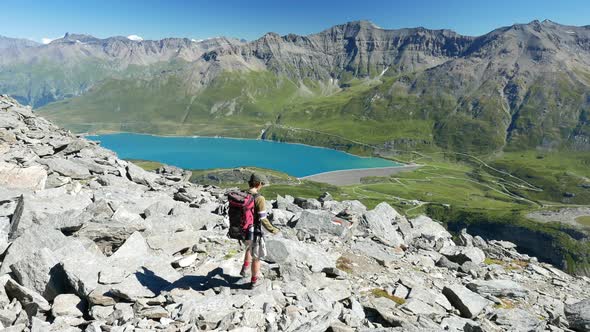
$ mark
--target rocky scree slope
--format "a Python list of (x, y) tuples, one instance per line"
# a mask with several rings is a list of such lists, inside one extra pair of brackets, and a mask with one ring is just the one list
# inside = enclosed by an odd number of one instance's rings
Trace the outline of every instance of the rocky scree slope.
[(369, 211), (359, 201), (333, 201), (328, 193), (316, 200), (280, 196), (272, 201), (271, 221), (281, 229), (280, 235), (267, 237), (268, 257), (263, 261), (263, 284), (251, 291), (239, 276), (242, 254), (237, 243), (226, 238), (225, 191), (212, 186), (200, 186), (186, 181), (189, 174), (173, 167), (162, 167), (156, 173), (146, 172), (95, 143), (73, 135), (38, 116), (5, 95), (0, 98), (0, 249), (0, 322), (6, 331), (195, 331), (203, 330), (282, 331), (590, 331), (590, 278), (574, 277), (515, 250), (514, 243), (484, 240), (463, 232), (455, 239), (438, 223), (424, 216), (409, 220), (384, 203)]

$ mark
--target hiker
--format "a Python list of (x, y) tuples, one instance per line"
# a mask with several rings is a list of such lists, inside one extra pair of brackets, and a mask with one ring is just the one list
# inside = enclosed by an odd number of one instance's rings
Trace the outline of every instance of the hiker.
[[(251, 278), (250, 287), (253, 288), (260, 284), (260, 259), (266, 255), (266, 250), (262, 228), (263, 227), (274, 235), (280, 231), (271, 224), (267, 217), (265, 198), (259, 193), (262, 187), (269, 182), (263, 174), (252, 173), (249, 182), (249, 189), (247, 193), (239, 193), (235, 192), (228, 194), (230, 202), (230, 229), (228, 234), (230, 237), (245, 240), (246, 248), (243, 265), (240, 274), (243, 278), (247, 276), (248, 268), (251, 268)], [(239, 214), (239, 217), (235, 217), (231, 214)], [(253, 218), (250, 222), (249, 218)]]

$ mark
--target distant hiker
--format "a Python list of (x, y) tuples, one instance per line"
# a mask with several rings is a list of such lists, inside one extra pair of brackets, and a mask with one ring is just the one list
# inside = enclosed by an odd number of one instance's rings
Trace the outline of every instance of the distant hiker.
[(268, 231), (274, 234), (278, 233), (279, 230), (273, 226), (267, 218), (266, 205), (266, 200), (259, 192), (264, 185), (268, 183), (266, 177), (261, 174), (253, 173), (250, 178), (249, 182), (249, 190), (246, 192), (232, 192), (228, 193), (229, 207), (230, 228), (228, 234), (229, 237), (241, 240), (245, 240), (246, 246), (246, 250), (243, 265), (240, 274), (242, 277), (246, 277), (248, 269), (251, 265), (251, 280), (250, 287), (253, 288), (260, 284), (260, 259), (266, 255), (266, 250), (262, 226)]

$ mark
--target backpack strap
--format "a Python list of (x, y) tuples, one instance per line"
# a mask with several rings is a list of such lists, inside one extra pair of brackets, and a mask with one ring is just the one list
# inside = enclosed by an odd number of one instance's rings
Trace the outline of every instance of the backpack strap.
[(253, 212), (254, 216), (254, 221), (255, 231), (261, 232), (261, 224), (259, 216), (256, 205), (256, 199), (261, 195), (258, 193), (256, 193), (252, 195), (252, 199), (254, 200)]

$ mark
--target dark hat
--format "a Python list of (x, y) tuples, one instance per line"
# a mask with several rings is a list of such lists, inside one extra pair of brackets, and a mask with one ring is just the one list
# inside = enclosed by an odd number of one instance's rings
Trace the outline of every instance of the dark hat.
[(251, 177), (250, 178), (249, 183), (256, 183), (267, 184), (269, 183), (267, 177), (262, 174), (258, 173), (252, 173)]

